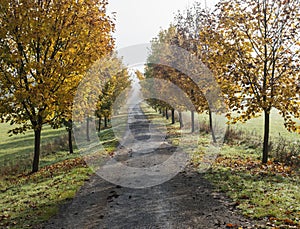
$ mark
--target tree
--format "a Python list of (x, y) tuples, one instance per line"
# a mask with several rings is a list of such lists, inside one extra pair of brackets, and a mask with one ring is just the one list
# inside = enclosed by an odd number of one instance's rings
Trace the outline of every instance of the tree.
[[(121, 59), (117, 58), (114, 54), (108, 58), (103, 59), (95, 66), (97, 69), (97, 71), (93, 73), (96, 75), (105, 76), (107, 79), (106, 83), (103, 86), (100, 94), (98, 99), (95, 113), (99, 120), (99, 128), (100, 126), (101, 118), (104, 117), (104, 126), (107, 127), (108, 125), (108, 120), (111, 116), (114, 103), (120, 102), (121, 101), (116, 101), (118, 97), (126, 88), (130, 86), (131, 82), (129, 78), (129, 74), (128, 71), (123, 64)], [(122, 104), (117, 104), (120, 105)], [(100, 127), (99, 130), (100, 132)]]
[(72, 135), (73, 123), (72, 119), (66, 120), (67, 119), (63, 119), (62, 121), (68, 133), (69, 153), (72, 154), (73, 154), (74, 150), (73, 152), (73, 148)]
[(38, 171), (40, 152), (40, 142), (42, 127), (45, 123), (52, 125), (58, 122), (61, 117), (68, 116), (66, 112), (70, 110), (75, 92), (74, 91), (91, 63), (111, 51), (114, 43), (111, 35), (114, 25), (110, 18), (106, 16), (105, 9), (107, 4), (107, 0), (63, 0), (59, 1), (49, 0), (3, 0), (0, 4), (0, 21), (1, 25), (0, 38), (0, 110), (1, 120), (13, 124), (20, 124), (12, 132), (16, 134), (33, 128), (35, 136), (34, 156), (32, 172)]
[[(178, 70), (173, 68), (169, 66), (154, 64), (157, 59), (163, 60), (164, 59), (169, 60), (166, 62), (181, 62), (176, 64), (183, 69), (187, 69), (189, 65), (189, 59), (182, 59), (178, 60), (178, 55), (171, 49), (173, 48), (168, 49), (169, 46), (172, 47), (174, 46), (179, 47), (190, 52), (191, 55), (194, 55), (195, 53), (191, 40), (187, 37), (186, 38), (187, 33), (180, 29), (174, 26), (170, 26), (169, 29), (160, 32), (157, 38), (153, 39), (151, 47), (151, 53), (148, 58), (148, 62), (145, 73), (146, 77), (153, 77), (161, 79), (169, 80), (183, 90), (187, 94), (194, 106), (190, 108), (191, 112), (191, 122), (192, 132), (194, 132), (194, 112), (196, 111), (199, 113), (209, 110), (208, 102), (205, 96), (203, 88), (201, 90), (193, 79)], [(199, 66), (192, 66), (192, 71), (198, 72), (202, 72), (202, 69), (195, 69), (202, 66)], [(204, 75), (198, 77), (202, 78), (203, 82), (207, 81)], [(161, 104), (161, 106), (171, 109), (164, 104)], [(214, 143), (216, 139), (212, 133)], [(182, 111), (178, 107), (179, 112)], [(177, 98), (172, 98), (175, 100)]]
[[(212, 65), (210, 67), (204, 57), (204, 53), (207, 52), (208, 47), (205, 43), (201, 43), (200, 39), (201, 31), (206, 29), (210, 26), (209, 22), (207, 15), (208, 11), (202, 8), (201, 3), (195, 2), (193, 6), (184, 12), (180, 12), (176, 15), (175, 20), (175, 27), (177, 31), (177, 40), (176, 44), (192, 53), (194, 55), (211, 70)], [(198, 106), (201, 107), (202, 112), (207, 111), (209, 118), (209, 125), (212, 137), (213, 142), (216, 143), (217, 141), (215, 134), (215, 131), (213, 127), (213, 113), (220, 113), (225, 112), (225, 108), (223, 104), (223, 98), (220, 104), (220, 99), (222, 96), (221, 92), (215, 83), (209, 84), (210, 80), (203, 75), (199, 78), (204, 78), (205, 86), (201, 88), (200, 98), (198, 102)], [(194, 95), (194, 90), (193, 89), (191, 95), (193, 100), (195, 100), (195, 96), (199, 98), (199, 92), (198, 95)], [(212, 98), (218, 96), (219, 98), (212, 99)], [(192, 113), (192, 121), (194, 119)], [(208, 103), (208, 97), (210, 101)], [(216, 78), (213, 76), (214, 80)]]
[(139, 81), (140, 79), (140, 81), (145, 79), (145, 77), (142, 72), (141, 73), (138, 69), (137, 71), (136, 69), (135, 74), (138, 79)]
[(270, 112), (272, 108), (278, 109), (285, 121), (285, 126), (292, 131), (297, 131), (296, 123), (292, 118), (299, 118), (299, 90), (297, 86), (299, 81), (300, 61), (299, 37), (300, 33), (300, 0), (279, 1), (259, 0), (225, 0), (217, 4), (215, 12), (210, 14), (201, 13), (202, 20), (208, 22), (200, 33), (199, 42), (207, 47), (203, 52), (204, 56), (203, 61), (206, 61), (217, 77), (227, 98), (231, 110), (240, 113), (235, 117), (231, 114), (227, 115), (233, 123), (250, 119), (259, 113), (264, 112), (264, 133), (262, 162), (266, 163), (268, 159), (268, 152), (270, 125)]

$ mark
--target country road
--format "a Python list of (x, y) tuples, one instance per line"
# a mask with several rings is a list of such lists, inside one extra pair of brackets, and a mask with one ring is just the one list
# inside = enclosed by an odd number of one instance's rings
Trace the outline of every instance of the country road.
[[(163, 183), (152, 187), (136, 189), (125, 187), (115, 184), (106, 181), (97, 175), (93, 175), (80, 190), (74, 199), (62, 207), (57, 215), (44, 225), (43, 228), (109, 228), (211, 228), (225, 228), (229, 224), (244, 228), (254, 228), (253, 223), (241, 216), (234, 208), (234, 203), (222, 195), (214, 192), (211, 184), (206, 180), (189, 165), (182, 171), (169, 181)], [(130, 143), (122, 142), (127, 147), (132, 146), (132, 149), (128, 152), (121, 154), (116, 153), (116, 160), (132, 167), (150, 167), (162, 162), (168, 158), (173, 153), (174, 149), (169, 143), (165, 142), (163, 135), (153, 138), (151, 143), (149, 143), (149, 121), (139, 106), (135, 106), (128, 115), (129, 127), (132, 136), (126, 139)], [(153, 146), (156, 144), (161, 146), (152, 152), (148, 150), (150, 144)], [(139, 149), (135, 139), (139, 142), (146, 141)]]

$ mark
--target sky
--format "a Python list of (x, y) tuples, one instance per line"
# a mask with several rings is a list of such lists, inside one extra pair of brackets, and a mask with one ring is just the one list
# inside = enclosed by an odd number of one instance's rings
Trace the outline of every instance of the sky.
[[(193, 5), (196, 0), (108, 0), (108, 15), (116, 11), (116, 31), (113, 36), (116, 40), (116, 48), (121, 49), (130, 46), (140, 44), (149, 43), (152, 38), (156, 37), (161, 29), (167, 29), (178, 11), (182, 11)], [(207, 0), (207, 6), (211, 8), (219, 0)], [(201, 4), (205, 5), (205, 0), (198, 0)]]

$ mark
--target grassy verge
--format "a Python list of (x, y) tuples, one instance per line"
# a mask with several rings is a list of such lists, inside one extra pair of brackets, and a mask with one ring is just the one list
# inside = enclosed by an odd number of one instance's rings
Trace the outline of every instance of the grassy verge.
[(0, 194), (0, 204), (1, 208), (0, 217), (0, 226), (4, 228), (29, 228), (48, 219), (56, 213), (60, 204), (64, 203), (68, 199), (73, 198), (79, 188), (92, 172), (92, 170), (86, 166), (84, 160), (77, 154), (72, 155), (72, 159), (68, 154), (63, 155), (61, 154), (63, 161), (44, 167), (38, 172), (32, 175), (21, 174), (16, 177), (12, 177), (5, 179)]
[[(28, 174), (28, 171), (20, 173), (10, 174), (3, 175), (0, 179), (0, 228), (30, 228), (43, 222), (57, 213), (59, 206), (75, 196), (76, 193), (83, 184), (93, 172), (93, 168), (87, 165), (79, 150), (75, 150), (75, 154), (70, 154), (65, 151), (46, 153), (41, 159), (40, 165), (41, 169), (36, 174)], [(117, 144), (112, 129), (102, 130), (99, 137), (106, 151), (99, 153), (105, 155), (113, 150)], [(20, 143), (19, 154), (27, 155), (28, 151), (22, 151), (22, 145)], [(60, 137), (60, 132), (54, 131), (57, 137), (52, 139), (53, 141)], [(25, 140), (18, 136), (20, 141), (24, 143)], [(53, 144), (48, 138), (47, 144)], [(10, 160), (14, 160), (10, 154), (9, 156)], [(9, 152), (11, 148), (4, 148)], [(28, 135), (23, 135), (26, 140)], [(48, 131), (53, 133), (53, 130)]]
[[(272, 108), (270, 118), (271, 118), (270, 123), (270, 140), (275, 142), (278, 138), (283, 137), (288, 139), (291, 141), (300, 141), (300, 135), (294, 132), (289, 132), (284, 126), (284, 120), (281, 115), (280, 115), (278, 110)], [(240, 130), (245, 133), (249, 135), (250, 134), (262, 138), (263, 134), (264, 126), (264, 120), (263, 116), (258, 116), (260, 117), (253, 118), (244, 123), (239, 122), (231, 126), (234, 129), (238, 131)], [(208, 115), (204, 113), (199, 115), (200, 119), (200, 121), (208, 122)], [(299, 121), (298, 122), (300, 125)]]
[(300, 207), (299, 203), (300, 199), (299, 187), (300, 179), (295, 169), (282, 163), (277, 163), (271, 160), (267, 165), (262, 165), (255, 150), (250, 150), (246, 147), (242, 145), (238, 146), (231, 146), (225, 145), (211, 170), (205, 175), (215, 186), (218, 191), (224, 192), (235, 201), (236, 205), (242, 212), (246, 216), (256, 219), (267, 219), (269, 227), (280, 228), (300, 228)]
[[(245, 216), (255, 219), (263, 219), (268, 222), (266, 227), (271, 228), (300, 228), (300, 196), (299, 187), (300, 183), (299, 168), (283, 163), (277, 162), (273, 159), (266, 165), (262, 165), (260, 160), (261, 154), (260, 144), (256, 144), (257, 140), (257, 134), (253, 140), (248, 138), (252, 136), (248, 134), (242, 135), (246, 138), (229, 145), (223, 145), (215, 162), (209, 171), (205, 173), (205, 177), (214, 185), (217, 191), (226, 193), (235, 203), (236, 207), (240, 209)], [(166, 125), (169, 137), (174, 144), (178, 141), (180, 134), (180, 129), (178, 123), (171, 125), (169, 120), (165, 120), (162, 116), (158, 115), (152, 108), (143, 108), (147, 113), (148, 116), (160, 121)], [(210, 142), (211, 137), (207, 134), (201, 134), (197, 151), (191, 154), (191, 162), (197, 167), (201, 168), (203, 157), (203, 153)], [(277, 131), (274, 126), (272, 136), (285, 131), (278, 126)], [(294, 141), (296, 135), (285, 132), (285, 136)], [(243, 128), (241, 125), (236, 128), (243, 133), (243, 129), (249, 129), (246, 125)], [(273, 122), (280, 121), (279, 117), (274, 114), (275, 118)], [(255, 122), (262, 122), (258, 118)]]

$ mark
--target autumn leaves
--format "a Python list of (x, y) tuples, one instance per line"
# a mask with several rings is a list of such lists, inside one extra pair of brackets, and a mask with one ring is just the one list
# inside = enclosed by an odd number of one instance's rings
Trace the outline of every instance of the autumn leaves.
[[(299, 87), (298, 89), (300, 70), (299, 66), (300, 56), (300, 44), (299, 40), (300, 30), (300, 2), (296, 0), (286, 2), (262, 0), (257, 1), (245, 0), (238, 0), (228, 1), (224, 0), (217, 4), (214, 11), (203, 9), (198, 3), (184, 13), (178, 14), (173, 25), (167, 30), (163, 31), (152, 42), (152, 53), (149, 60), (159, 57), (169, 59), (175, 58), (166, 51), (159, 53), (156, 47), (161, 43), (180, 46), (192, 53), (211, 70), (222, 92), (222, 96), (227, 106), (227, 117), (230, 124), (239, 121), (246, 121), (262, 113), (265, 121), (264, 129), (263, 152), (262, 162), (266, 163), (268, 159), (269, 136), (270, 130), (270, 109), (277, 109), (284, 119), (286, 128), (291, 131), (299, 131), (296, 121), (300, 116)], [(154, 65), (148, 64), (146, 75), (153, 77), (168, 79), (181, 87), (189, 95), (198, 111), (202, 112), (210, 108), (201, 94), (191, 97), (191, 89), (195, 92), (199, 90), (186, 80), (182, 73), (160, 65)], [(206, 90), (213, 94), (215, 87), (207, 86), (202, 92), (205, 96)]]
[[(291, 131), (299, 131), (295, 120), (299, 118), (299, 78), (300, 44), (299, 40), (300, 24), (300, 0), (280, 1), (222, 0), (213, 11), (203, 10), (197, 3), (183, 14), (178, 14), (172, 26), (167, 31), (162, 31), (152, 43), (152, 52), (148, 59), (149, 64), (158, 57), (173, 62), (170, 50), (159, 50), (159, 43), (174, 45), (186, 50), (201, 61), (213, 74), (218, 86), (206, 85), (200, 91), (197, 85), (200, 82), (193, 82), (181, 72), (161, 65), (147, 64), (145, 77), (154, 77), (173, 82), (187, 93), (198, 112), (208, 111), (208, 113), (223, 111), (222, 106), (207, 102), (207, 96), (221, 96), (226, 103), (229, 122), (245, 121), (263, 112), (265, 118), (263, 157), (262, 161), (266, 164), (268, 157), (270, 110), (277, 108), (284, 119), (286, 128)], [(62, 120), (71, 120), (73, 101), (77, 87), (94, 62), (110, 54), (114, 47), (114, 42), (111, 35), (114, 29), (114, 23), (105, 13), (107, 0), (64, 0), (60, 1), (48, 0), (33, 1), (29, 0), (2, 0), (0, 6), (0, 121), (15, 124), (14, 134), (33, 129), (35, 133), (35, 143), (33, 172), (38, 171), (40, 140), (42, 126), (46, 124), (56, 127), (61, 125)], [(112, 102), (129, 83), (127, 71), (114, 56), (110, 64), (103, 62), (99, 68), (103, 74), (110, 74), (110, 79), (102, 86), (98, 100), (96, 116), (109, 118)], [(204, 76), (199, 69), (190, 69), (189, 62), (181, 60), (180, 65), (185, 66), (194, 74)], [(111, 68), (121, 69), (117, 74), (112, 73)], [(83, 117), (91, 114), (87, 114), (80, 114)], [(99, 81), (104, 80), (100, 76)], [(220, 88), (221, 92), (215, 89)]]
[(0, 6), (0, 22), (1, 26), (0, 37), (0, 116), (2, 121), (17, 125), (14, 133), (23, 132), (29, 129), (33, 129), (35, 134), (35, 146), (32, 172), (38, 171), (40, 148), (40, 138), (43, 125), (47, 124), (56, 127), (60, 125), (62, 120), (71, 118), (72, 103), (75, 95), (77, 86), (92, 63), (111, 52), (114, 47), (114, 42), (111, 35), (114, 29), (114, 23), (105, 13), (107, 0), (85, 0), (81, 1), (69, 0), (56, 1), (50, 0), (33, 1), (29, 0), (16, 1), (12, 0), (2, 0)]

